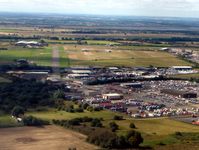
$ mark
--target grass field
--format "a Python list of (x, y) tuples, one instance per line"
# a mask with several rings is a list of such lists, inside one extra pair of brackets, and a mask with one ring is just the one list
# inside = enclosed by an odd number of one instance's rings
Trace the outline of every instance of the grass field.
[[(136, 126), (137, 128), (136, 130), (140, 131), (142, 134), (145, 140), (143, 144), (141, 145), (146, 146), (155, 146), (162, 142), (162, 143), (167, 144), (171, 144), (178, 143), (182, 142), (180, 141), (174, 137), (173, 138), (173, 134), (178, 131), (188, 133), (199, 133), (199, 129), (198, 126), (195, 126), (181, 122), (176, 121), (168, 118), (148, 119), (136, 119), (130, 118), (127, 116), (123, 116), (127, 119), (120, 121), (115, 121), (120, 127), (120, 131), (119, 129), (117, 133), (120, 135), (124, 134), (128, 131), (130, 130), (129, 125), (132, 121)], [(70, 119), (78, 117), (85, 117), (83, 116), (102, 118), (104, 119), (103, 124), (103, 125), (108, 127), (109, 123), (113, 121), (113, 116), (117, 114), (115, 112), (106, 111), (96, 112), (72, 113), (68, 113), (63, 111), (50, 110), (52, 111), (36, 112), (30, 112), (26, 114), (28, 115), (32, 115), (39, 118), (47, 120), (58, 119)]]
[[(193, 138), (198, 139), (199, 135), (199, 130), (198, 126), (196, 126), (189, 124), (173, 120), (169, 118), (165, 118), (143, 119), (134, 119), (129, 117), (125, 115), (123, 115), (125, 119), (120, 121), (115, 121), (119, 126), (120, 127), (118, 131), (117, 130), (117, 134), (122, 135), (126, 133), (127, 131), (131, 130), (129, 126), (132, 121), (135, 125), (137, 131), (141, 132), (143, 137), (144, 137), (144, 142), (141, 146), (148, 146), (155, 147), (159, 146), (160, 143), (162, 143), (168, 147), (173, 144), (179, 146), (179, 144), (184, 144), (185, 141), (192, 142)], [(117, 114), (118, 115), (122, 115), (122, 114), (109, 111), (91, 112), (86, 111), (83, 113), (70, 113), (63, 111), (58, 111), (54, 109), (48, 109), (50, 110), (42, 111), (38, 112), (32, 111), (27, 112), (26, 115), (31, 115), (36, 117), (39, 118), (50, 121), (53, 119), (64, 120), (72, 119), (74, 118), (87, 116), (89, 117), (102, 118), (104, 119), (103, 124), (105, 127), (109, 127), (109, 123), (113, 121), (113, 116)], [(5, 127), (20, 126), (15, 120), (7, 115), (1, 115), (0, 118), (0, 127)], [(174, 136), (176, 132), (187, 133), (185, 137), (186, 139), (180, 140), (182, 139), (179, 139)], [(199, 144), (196, 143), (197, 147)]]
[(12, 63), (14, 60), (19, 59), (29, 59), (27, 60), (32, 61), (38, 65), (45, 66), (51, 66), (52, 62), (52, 49), (51, 47), (47, 47), (42, 49), (33, 49), (19, 48), (15, 47), (15, 48), (10, 50), (4, 51), (0, 51), (0, 64), (5, 64)]
[(0, 115), (0, 128), (9, 127), (17, 127), (22, 125), (18, 123), (17, 123), (15, 119), (14, 119), (9, 115)]
[(120, 43), (111, 41), (95, 40), (86, 40), (87, 44), (90, 45), (120, 45)]
[(68, 58), (67, 51), (63, 49), (65, 48), (63, 46), (59, 46), (60, 60), (59, 58), (60, 62), (60, 67), (69, 67), (70, 65), (69, 59)]
[(68, 46), (64, 46), (64, 47), (68, 54), (68, 56), (70, 60), (70, 65), (74, 66), (83, 65), (87, 66), (91, 65), (102, 66), (133, 66), (131, 67), (138, 66), (149, 66), (151, 65), (159, 67), (166, 67), (176, 65), (192, 65), (188, 63), (175, 57), (168, 53), (164, 52), (157, 51), (133, 50), (122, 50), (116, 49), (112, 50), (110, 47), (100, 46), (82, 46), (66, 45)]
[(189, 79), (194, 78), (199, 79), (199, 73), (195, 73), (197, 74), (182, 74), (170, 76), (172, 77), (185, 79)]

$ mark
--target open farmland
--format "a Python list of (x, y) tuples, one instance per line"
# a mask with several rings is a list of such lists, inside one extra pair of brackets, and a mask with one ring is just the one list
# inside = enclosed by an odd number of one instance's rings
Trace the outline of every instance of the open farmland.
[(70, 45), (64, 47), (68, 54), (69, 60), (70, 58), (70, 65), (72, 66), (81, 65), (90, 66), (88, 65), (105, 66), (149, 66), (151, 65), (159, 67), (166, 67), (176, 65), (190, 65), (190, 64), (171, 55), (165, 52), (155, 51), (150, 51), (144, 50), (140, 51), (134, 50), (126, 50), (112, 49), (111, 47), (99, 46), (78, 46)]
[(12, 63), (14, 60), (19, 59), (26, 59), (35, 63), (38, 65), (45, 66), (51, 66), (52, 60), (52, 49), (49, 47), (38, 49), (34, 49), (20, 48), (16, 48), (10, 49), (11, 50), (0, 51), (0, 64), (5, 64)]
[(87, 149), (88, 150), (92, 150), (97, 149), (97, 147), (92, 145), (85, 142), (86, 138), (84, 135), (68, 130), (53, 126), (47, 126), (42, 128), (28, 127), (10, 128), (0, 129), (1, 140), (0, 141), (0, 149), (3, 150), (36, 150), (34, 149), (41, 150), (47, 149), (49, 150), (53, 150), (57, 149), (62, 150), (66, 150), (70, 148), (76, 148), (79, 150), (83, 150)]

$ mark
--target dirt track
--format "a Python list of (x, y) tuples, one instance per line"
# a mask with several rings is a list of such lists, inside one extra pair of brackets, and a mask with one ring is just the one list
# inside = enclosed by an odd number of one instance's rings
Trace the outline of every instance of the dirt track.
[(0, 150), (67, 150), (70, 148), (75, 148), (78, 150), (94, 150), (98, 148), (93, 145), (89, 144), (85, 142), (86, 137), (84, 135), (68, 130), (59, 127), (53, 126), (47, 126), (43, 128), (27, 127), (12, 128), (0, 129)]

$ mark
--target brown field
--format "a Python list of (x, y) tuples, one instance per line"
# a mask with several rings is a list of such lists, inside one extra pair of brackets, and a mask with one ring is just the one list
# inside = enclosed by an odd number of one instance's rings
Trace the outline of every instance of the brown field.
[(86, 138), (87, 137), (83, 135), (69, 130), (63, 129), (59, 127), (53, 126), (45, 126), (47, 127), (40, 128), (30, 127), (26, 127), (10, 128), (0, 129), (0, 136), (1, 134), (0, 143), (0, 150), (67, 150), (70, 148), (75, 148), (78, 150), (93, 150), (97, 149), (97, 147), (85, 142)]

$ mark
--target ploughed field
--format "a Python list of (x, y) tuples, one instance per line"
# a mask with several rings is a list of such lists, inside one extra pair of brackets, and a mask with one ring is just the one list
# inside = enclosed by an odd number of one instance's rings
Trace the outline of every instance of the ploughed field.
[(66, 150), (71, 148), (73, 149), (75, 148), (79, 150), (92, 150), (97, 149), (97, 147), (86, 142), (86, 136), (83, 135), (76, 132), (75, 132), (58, 127), (54, 126), (46, 126), (44, 127), (39, 128), (33, 127), (28, 127), (8, 128), (0, 129), (1, 140), (0, 141), (0, 149), (3, 150)]

